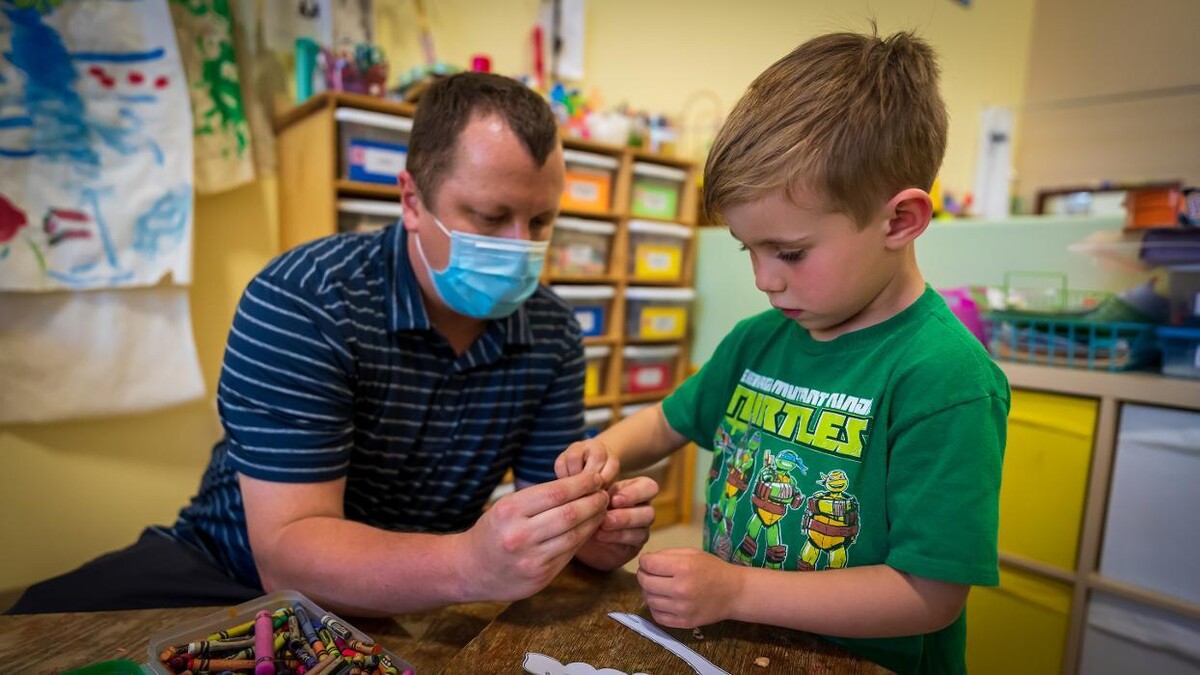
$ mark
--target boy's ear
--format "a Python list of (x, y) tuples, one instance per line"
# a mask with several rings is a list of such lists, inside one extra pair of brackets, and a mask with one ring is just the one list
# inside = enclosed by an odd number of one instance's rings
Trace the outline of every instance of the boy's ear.
[(885, 214), (887, 221), (885, 240), (887, 247), (898, 250), (908, 245), (924, 232), (932, 218), (932, 199), (926, 191), (916, 188), (907, 188), (894, 195), (885, 208)]

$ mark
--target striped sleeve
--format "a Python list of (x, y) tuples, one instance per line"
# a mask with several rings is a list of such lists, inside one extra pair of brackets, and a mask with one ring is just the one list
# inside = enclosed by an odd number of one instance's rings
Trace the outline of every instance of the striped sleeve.
[(547, 482), (555, 479), (553, 464), (558, 455), (570, 444), (582, 439), (584, 426), (583, 411), (585, 372), (586, 365), (579, 326), (572, 317), (559, 339), (549, 341), (538, 347), (558, 349), (563, 355), (558, 370), (541, 403), (528, 442), (518, 455), (512, 468), (517, 481), (529, 483)]
[(236, 471), (258, 479), (291, 483), (324, 482), (346, 475), (353, 442), (352, 420), (354, 396), (351, 384), (354, 359), (339, 336), (339, 326), (311, 295), (275, 275), (262, 275), (252, 281), (241, 298), (230, 332), (218, 389), (218, 407), (227, 437), (229, 461)]

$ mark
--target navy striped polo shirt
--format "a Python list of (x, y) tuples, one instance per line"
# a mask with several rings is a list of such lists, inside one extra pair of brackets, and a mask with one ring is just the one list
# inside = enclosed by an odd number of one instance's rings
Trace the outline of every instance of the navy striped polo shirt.
[(518, 481), (543, 482), (554, 478), (553, 463), (559, 453), (583, 435), (584, 359), (579, 327), (568, 307), (543, 286), (510, 317), (489, 321), (483, 334), (460, 357), (432, 327), (407, 254), (405, 229), (395, 225), (374, 233), (334, 235), (297, 247), (273, 261), (245, 289), (232, 324), (218, 389), (218, 407), (226, 437), (216, 445), (199, 490), (168, 534), (207, 552), (239, 580), (261, 586), (250, 551), (237, 473), (277, 482), (323, 482), (346, 476), (345, 513), (347, 518), (391, 531), (458, 532), (474, 524), (490, 494), (511, 466)]

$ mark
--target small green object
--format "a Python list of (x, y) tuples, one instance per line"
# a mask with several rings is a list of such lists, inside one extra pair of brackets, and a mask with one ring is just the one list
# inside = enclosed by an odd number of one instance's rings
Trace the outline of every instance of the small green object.
[(75, 670), (65, 671), (63, 675), (144, 675), (145, 672), (139, 663), (129, 660), (110, 660), (89, 665)]

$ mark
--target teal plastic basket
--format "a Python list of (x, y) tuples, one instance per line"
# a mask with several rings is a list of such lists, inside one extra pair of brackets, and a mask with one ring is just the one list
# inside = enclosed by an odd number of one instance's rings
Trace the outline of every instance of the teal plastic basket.
[(1116, 372), (1140, 368), (1155, 364), (1158, 354), (1155, 337), (1156, 325), (1146, 323), (1099, 321), (1074, 318), (1035, 316), (1025, 312), (990, 312), (987, 317), (990, 327), (989, 348), (995, 358), (1014, 362)]

